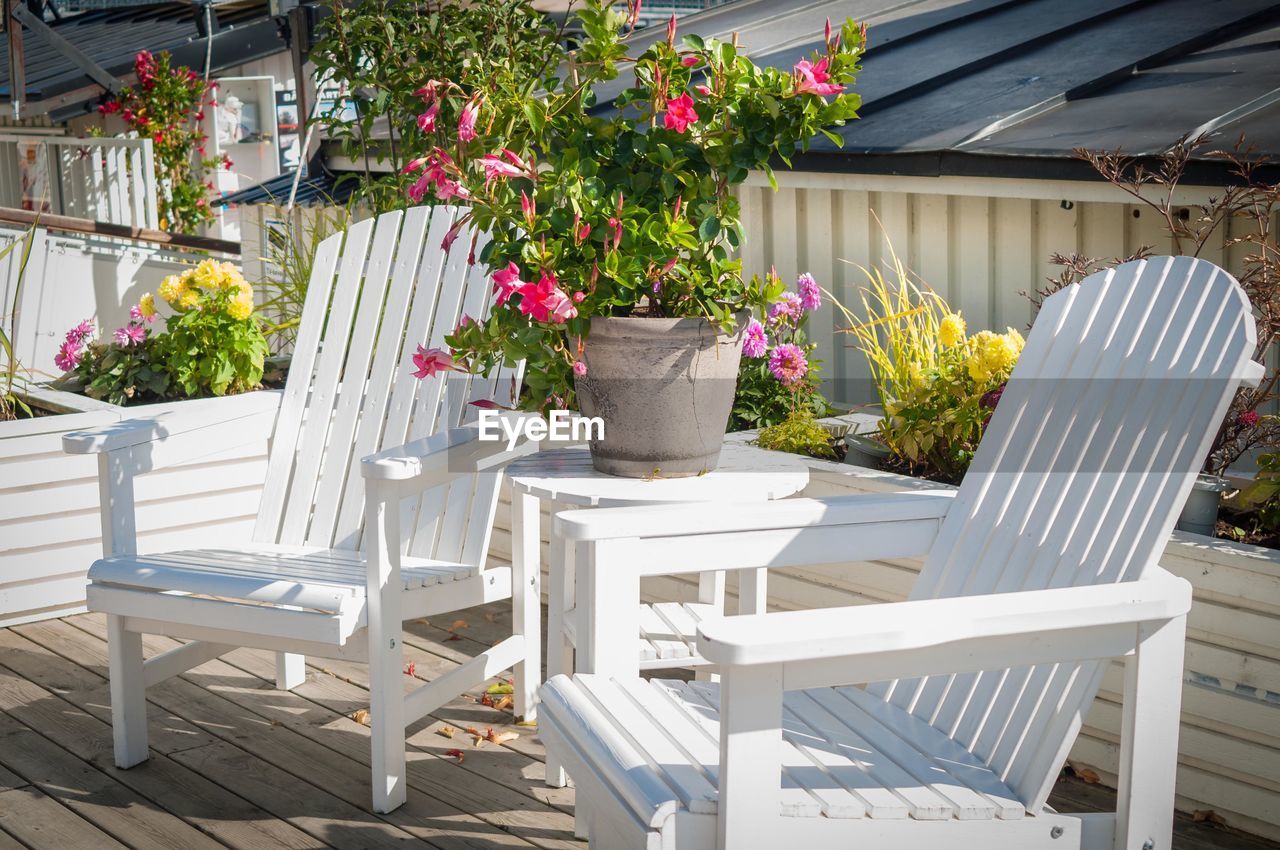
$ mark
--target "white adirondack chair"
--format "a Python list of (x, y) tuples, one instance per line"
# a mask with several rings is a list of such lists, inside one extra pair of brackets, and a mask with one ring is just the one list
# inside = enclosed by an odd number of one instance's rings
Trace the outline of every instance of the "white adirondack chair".
[[(116, 764), (127, 768), (148, 758), (145, 687), (242, 646), (278, 652), (278, 688), (289, 689), (304, 681), (304, 655), (364, 659), (370, 666), (374, 809), (388, 812), (405, 800), (404, 727), (497, 672), (515, 665), (517, 713), (530, 718), (539, 675), (538, 575), (484, 565), (503, 463), (528, 448), (505, 452), (505, 443), (478, 442), (475, 427), (460, 427), (473, 399), (505, 397), (520, 380), (517, 368), (483, 379), (448, 373), (417, 382), (410, 359), (418, 343), (440, 344), (462, 315), (483, 316), (490, 292), (484, 269), (468, 264), (469, 233), (464, 232), (447, 256), (438, 247), (459, 213), (450, 207), (420, 207), (363, 221), (324, 241), (317, 251), (286, 388), (275, 424), (265, 485), (254, 538), (214, 549), (138, 554), (133, 513), (133, 476), (182, 459), (207, 456), (240, 440), (242, 430), (208, 415), (130, 421), (64, 437), (67, 452), (99, 454), (105, 556), (89, 570), (88, 608), (108, 614), (111, 692)], [(405, 696), (400, 634), (402, 621), (513, 597), (515, 633), (470, 662)], [(143, 662), (142, 633), (174, 636), (191, 642)]]
[[(1156, 258), (1098, 274), (1047, 299), (973, 464), (958, 493), (873, 495), (767, 504), (631, 508), (560, 514), (559, 525), (570, 538), (593, 542), (595, 568), (608, 571), (654, 564), (665, 573), (718, 567), (770, 567), (923, 556), (926, 563), (908, 602), (721, 618), (701, 623), (698, 649), (723, 671), (720, 684), (641, 680), (630, 670), (610, 677), (635, 655), (625, 608), (596, 614), (620, 620), (612, 666), (596, 667), (598, 675), (554, 678), (541, 690), (540, 734), (575, 779), (593, 847), (750, 848), (805, 847), (1165, 850), (1170, 847), (1188, 584), (1155, 563), (1238, 384), (1258, 379), (1254, 322), (1240, 286), (1220, 268), (1188, 258)], [(1046, 800), (1100, 682), (1105, 659), (1127, 655), (1118, 812), (1068, 817), (1048, 810)]]

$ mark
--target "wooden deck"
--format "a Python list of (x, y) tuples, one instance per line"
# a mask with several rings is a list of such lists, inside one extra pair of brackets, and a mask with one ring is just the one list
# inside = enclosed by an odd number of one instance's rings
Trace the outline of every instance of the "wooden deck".
[[(369, 729), (351, 718), (368, 703), (366, 669), (361, 665), (314, 658), (305, 684), (289, 694), (274, 689), (273, 655), (242, 649), (149, 690), (152, 759), (126, 772), (112, 766), (104, 619), (93, 614), (0, 629), (0, 850), (11, 848), (246, 848), (362, 848), (415, 845), (442, 848), (585, 848), (572, 834), (573, 790), (545, 788), (543, 754), (535, 730), (511, 725), (511, 714), (480, 704), (478, 694), (460, 698), (415, 727), (409, 741), (409, 795), (407, 804), (388, 816), (369, 811)], [(509, 605), (494, 605), (437, 623), (415, 622), (405, 634), (406, 657), (416, 678), (430, 680), (509, 632)], [(1180, 850), (1277, 850), (1279, 845), (1180, 816), (1174, 847)], [(1052, 802), (1064, 811), (1111, 808), (1111, 792), (1075, 779), (1063, 779)], [(502, 746), (474, 746), (465, 728), (521, 734)], [(148, 651), (167, 650), (174, 642), (152, 637)], [(441, 734), (449, 726), (456, 730), (451, 739)]]

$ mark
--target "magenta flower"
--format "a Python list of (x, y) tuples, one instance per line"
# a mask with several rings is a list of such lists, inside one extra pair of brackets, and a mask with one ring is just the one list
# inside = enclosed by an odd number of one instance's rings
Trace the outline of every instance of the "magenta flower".
[(804, 310), (801, 297), (790, 291), (781, 293), (779, 300), (769, 305), (768, 312), (768, 317), (771, 323), (777, 323), (800, 319), (803, 315)]
[(577, 310), (572, 300), (557, 286), (558, 282), (554, 275), (544, 273), (537, 283), (524, 283), (517, 290), (522, 297), (519, 307), (521, 312), (539, 322), (561, 323), (577, 316)]
[(800, 304), (803, 310), (810, 311), (818, 309), (821, 304), (821, 293), (820, 288), (810, 273), (802, 273), (797, 280)]
[(65, 372), (71, 371), (77, 367), (83, 354), (79, 344), (70, 340), (66, 340), (60, 347), (58, 352), (54, 358), (55, 366)]
[(496, 306), (503, 306), (521, 287), (527, 284), (519, 278), (519, 270), (515, 262), (510, 262), (507, 268), (499, 270), (493, 274), (495, 299)]
[(65, 337), (66, 341), (74, 343), (78, 346), (91, 337), (96, 332), (96, 326), (93, 319), (85, 319), (68, 331)]
[(579, 360), (574, 363), (572, 368), (575, 376), (581, 377), (587, 375), (587, 367), (584, 361)]
[(708, 86), (701, 84), (694, 86), (696, 91), (704, 97), (712, 95), (712, 90)]
[(693, 99), (688, 92), (684, 92), (679, 98), (668, 100), (666, 107), (666, 114), (664, 120), (664, 126), (679, 133), (684, 133), (689, 125), (697, 122), (698, 118)]
[(804, 352), (799, 346), (789, 343), (784, 343), (776, 347), (770, 355), (768, 367), (773, 376), (784, 385), (789, 387), (794, 385), (804, 378), (808, 370), (808, 364)]
[(439, 102), (432, 102), (426, 111), (418, 116), (417, 121), (420, 130), (425, 133), (430, 133), (435, 131), (437, 117), (439, 110)]
[(144, 327), (139, 324), (131, 323), (123, 327), (116, 329), (113, 336), (116, 343), (122, 347), (129, 347), (132, 345), (139, 345), (146, 339), (146, 332)]
[(1248, 410), (1240, 414), (1238, 418), (1239, 424), (1246, 427), (1254, 427), (1260, 422), (1260, 416), (1256, 410)]
[(752, 318), (745, 329), (743, 347), (742, 352), (744, 356), (751, 358), (759, 358), (765, 356), (769, 341), (764, 326), (757, 320)]
[(475, 129), (480, 107), (479, 98), (472, 98), (464, 107), (460, 116), (458, 126), (458, 139), (463, 142), (468, 142), (478, 137)]
[(800, 60), (794, 67), (797, 93), (807, 93), (822, 96), (844, 92), (844, 86), (840, 84), (829, 82), (830, 76), (827, 71), (829, 59), (825, 57), (815, 64), (805, 60)]
[(695, 55), (687, 55), (680, 61), (684, 67), (692, 67), (697, 65), (701, 60), (699, 56)]
[(534, 220), (536, 213), (535, 203), (523, 190), (521, 193), (521, 209), (526, 222), (531, 229), (534, 224)]
[(486, 186), (499, 177), (520, 177), (524, 172), (515, 165), (494, 154), (490, 154), (480, 158), (479, 162), (484, 169)]
[(413, 363), (417, 368), (413, 375), (419, 379), (425, 379), (443, 371), (461, 371), (451, 355), (441, 349), (435, 348), (428, 349), (418, 344), (417, 351), (412, 358)]

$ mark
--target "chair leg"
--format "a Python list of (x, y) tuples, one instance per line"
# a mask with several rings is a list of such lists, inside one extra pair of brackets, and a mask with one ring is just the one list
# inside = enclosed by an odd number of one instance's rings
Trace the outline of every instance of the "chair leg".
[(400, 539), (398, 504), (377, 499), (371, 494), (367, 508), (368, 560), (367, 583), (367, 631), (370, 685), (371, 766), (373, 810), (378, 813), (389, 813), (405, 802), (407, 791), (402, 628), (400, 597), (401, 580), (397, 547)]
[(304, 683), (306, 678), (305, 667), (305, 656), (300, 654), (276, 652), (276, 689), (288, 691), (293, 689)]
[(515, 543), (512, 577), (513, 633), (524, 638), (524, 660), (514, 665), (513, 674), (514, 708), (516, 717), (530, 723), (536, 722), (536, 708), (537, 690), (541, 681), (540, 578), (538, 530), (539, 524), (539, 503), (537, 498), (526, 494), (518, 494), (512, 508), (513, 512), (512, 538)]
[(1164, 623), (1138, 626), (1138, 648), (1126, 661), (1115, 843), (1116, 850), (1170, 850), (1172, 835), (1186, 622), (1185, 616)]
[(119, 768), (129, 768), (148, 759), (147, 723), (143, 652), (140, 633), (125, 630), (122, 617), (108, 614), (108, 635), (109, 675), (115, 762)]

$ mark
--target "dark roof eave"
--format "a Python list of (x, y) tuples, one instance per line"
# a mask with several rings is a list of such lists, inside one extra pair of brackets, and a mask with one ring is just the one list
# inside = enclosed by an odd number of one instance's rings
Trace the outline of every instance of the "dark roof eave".
[[(836, 151), (812, 151), (792, 157), (792, 170), (806, 172), (929, 177), (952, 176), (1101, 182), (1101, 177), (1087, 162), (1073, 157), (1020, 154), (972, 153), (949, 150), (903, 152), (855, 153)], [(1189, 163), (1181, 183), (1185, 186), (1218, 187), (1240, 182), (1228, 163), (1221, 160), (1196, 159)], [(1270, 182), (1280, 182), (1280, 162), (1270, 162), (1255, 170), (1256, 178)], [(1136, 158), (1150, 168), (1158, 161), (1155, 156), (1147, 155)], [(786, 166), (779, 162), (774, 167), (782, 171)]]

